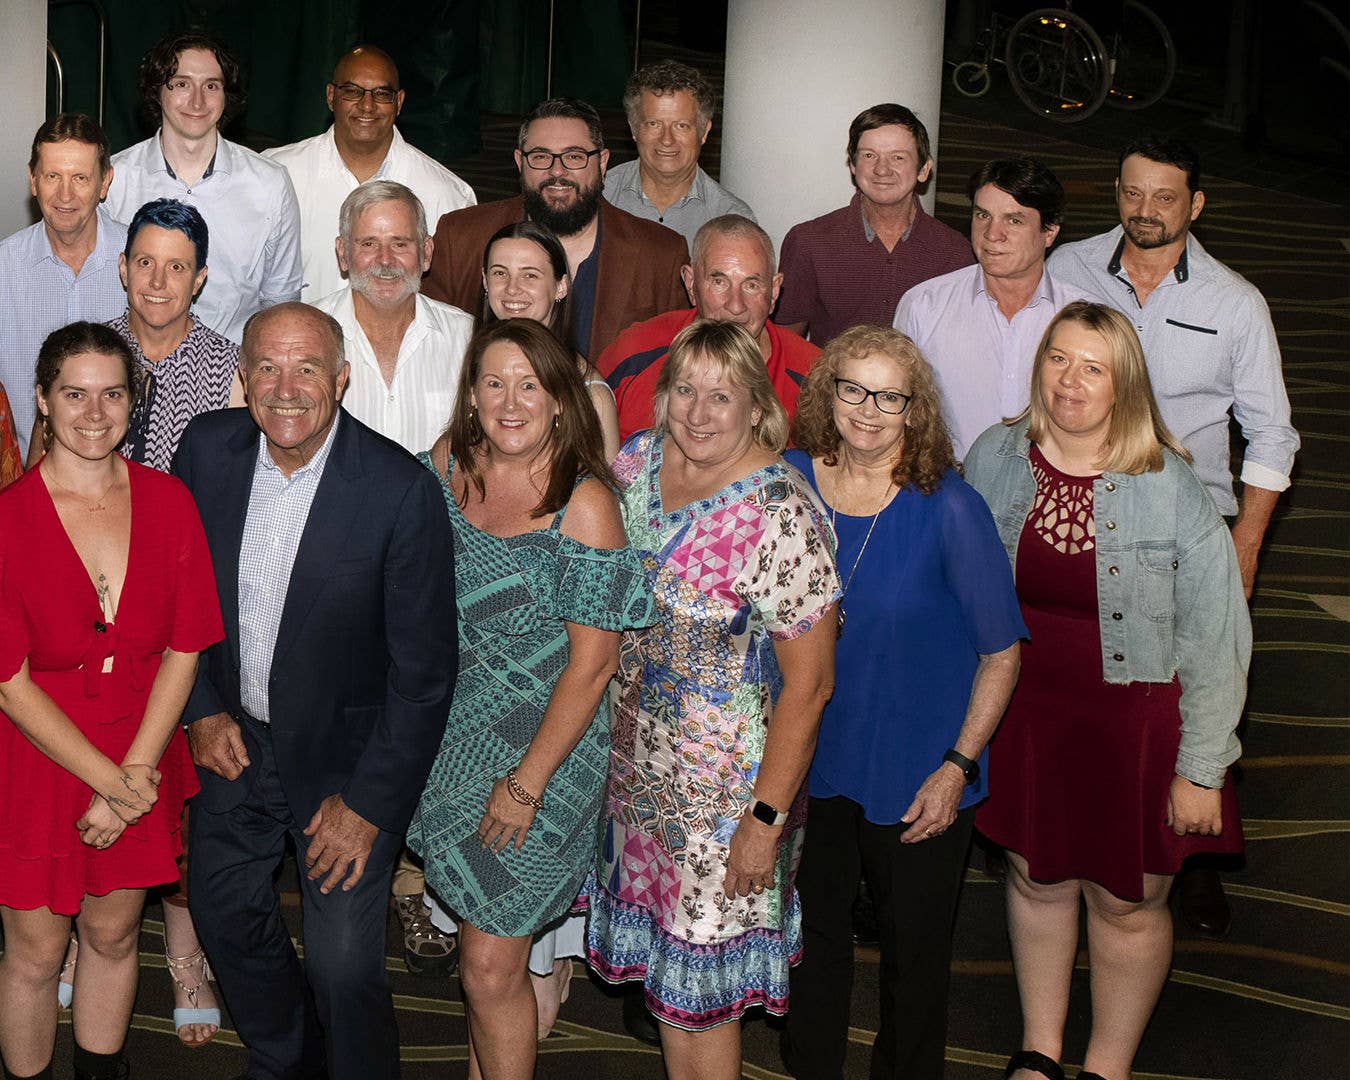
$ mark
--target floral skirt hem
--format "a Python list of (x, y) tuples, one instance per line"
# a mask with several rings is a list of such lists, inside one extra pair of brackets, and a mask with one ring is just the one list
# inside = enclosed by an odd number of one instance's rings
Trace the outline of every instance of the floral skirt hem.
[(647, 908), (622, 901), (597, 885), (594, 878), (589, 881), (587, 942), (588, 962), (597, 975), (612, 984), (643, 981), (646, 1004), (657, 1020), (687, 1031), (700, 1031), (740, 1019), (748, 1008), (759, 1006), (777, 1017), (787, 1013), (789, 995), (788, 970), (802, 958), (801, 909), (795, 890), (784, 910), (784, 930), (754, 929), (722, 943), (705, 945), (693, 944), (670, 935), (652, 917)]

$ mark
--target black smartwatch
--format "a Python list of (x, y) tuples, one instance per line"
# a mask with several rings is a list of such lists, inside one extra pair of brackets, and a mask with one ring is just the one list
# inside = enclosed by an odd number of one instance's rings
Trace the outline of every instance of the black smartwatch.
[(965, 776), (965, 782), (967, 786), (973, 785), (978, 781), (980, 772), (978, 762), (970, 759), (961, 754), (953, 748), (946, 751), (943, 757), (943, 762), (949, 762), (957, 766)]
[(756, 799), (752, 805), (751, 812), (754, 817), (767, 825), (774, 827), (782, 825), (787, 821), (787, 812), (781, 812), (766, 802)]

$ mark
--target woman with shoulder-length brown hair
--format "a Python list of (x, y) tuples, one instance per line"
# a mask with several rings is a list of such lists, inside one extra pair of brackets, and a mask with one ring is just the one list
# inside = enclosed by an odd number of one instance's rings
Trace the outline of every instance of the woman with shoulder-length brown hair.
[(646, 1005), (658, 1021), (669, 1076), (686, 1078), (740, 1077), (740, 1017), (752, 1005), (780, 1015), (787, 1009), (789, 965), (800, 957), (799, 907), (793, 886), (805, 800), (802, 791), (820, 712), (831, 691), (837, 579), (828, 524), (814, 493), (780, 457), (789, 429), (754, 337), (737, 324), (699, 319), (676, 335), (656, 386), (654, 430), (630, 437), (615, 462), (625, 526), (654, 583), (657, 623), (626, 635), (612, 697), (614, 713), (610, 770), (588, 931), (591, 966), (609, 982), (642, 981)]
[(977, 816), (979, 830), (1008, 850), (1007, 909), (1023, 1016), (1022, 1047), (1006, 1068), (1013, 1080), (1062, 1079), (1063, 1032), (1078, 941), (1080, 897), (1087, 909), (1093, 1024), (1080, 1078), (1124, 1080), (1167, 975), (1173, 926), (1165, 903), (1173, 875), (1193, 852), (1239, 852), (1243, 843), (1229, 767), (1241, 753), (1235, 733), (1245, 696), (1252, 632), (1232, 538), (1215, 506), (1158, 413), (1140, 343), (1126, 317), (1104, 305), (1075, 301), (1051, 320), (1034, 359), (1029, 409), (979, 436), (966, 459), (967, 478), (987, 498), (1015, 573), (1022, 614), (1032, 634), (1023, 652), (1023, 673), (991, 751), (991, 796)]
[(805, 958), (792, 974), (792, 1005), (783, 1040), (784, 1060), (798, 1078), (841, 1079), (848, 1037), (853, 948), (850, 912), (860, 878), (866, 878), (877, 906), (882, 958), (880, 1023), (874, 1044), (871, 1076), (939, 1080), (943, 1071), (952, 923), (977, 805), (986, 795), (985, 749), (1017, 679), (1019, 642), (1025, 631), (995, 525), (983, 499), (957, 475), (933, 372), (911, 339), (891, 328), (860, 326), (842, 332), (816, 358), (799, 399), (793, 434), (798, 447), (785, 455), (806, 476), (825, 504), (836, 532), (843, 593), (839, 610), (835, 693), (823, 715), (811, 772), (806, 837), (799, 876)]
[(409, 846), (423, 857), (427, 880), (459, 920), (461, 971), (471, 1043), (471, 1074), (523, 1080), (533, 1075), (538, 1014), (526, 967), (532, 936), (570, 910), (593, 859), (610, 720), (602, 695), (617, 664), (619, 630), (646, 622), (652, 604), (643, 571), (627, 546), (595, 415), (573, 355), (539, 321), (510, 319), (478, 329), (468, 348), (449, 430), (421, 460), (441, 477), (454, 534), (460, 657), (455, 695), (444, 738), (409, 833)]

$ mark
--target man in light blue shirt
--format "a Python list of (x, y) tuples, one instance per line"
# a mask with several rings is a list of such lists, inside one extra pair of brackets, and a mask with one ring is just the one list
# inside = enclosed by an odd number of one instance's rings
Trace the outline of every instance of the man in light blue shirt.
[(731, 213), (755, 220), (750, 207), (710, 178), (698, 163), (700, 152), (710, 132), (715, 105), (714, 89), (696, 69), (670, 59), (640, 67), (629, 79), (623, 101), (626, 115), (638, 152), (638, 159), (607, 170), (603, 193), (607, 201), (633, 215), (655, 221), (683, 235), (691, 252), (698, 229), (709, 220)]
[(971, 243), (978, 263), (913, 286), (900, 301), (893, 325), (914, 340), (934, 369), (942, 393), (944, 413), (958, 461), (981, 433), (1004, 418), (1018, 415), (1028, 405), (1032, 364), (1041, 335), (1057, 311), (1075, 299), (1098, 299), (1085, 290), (1054, 280), (1045, 268), (1046, 253), (1060, 231), (1065, 195), (1057, 178), (1044, 164), (1029, 157), (991, 161), (972, 174), (967, 188), (972, 202)]
[(239, 344), (245, 321), (258, 310), (299, 297), (303, 283), (299, 206), (286, 168), (219, 136), (219, 128), (239, 112), (244, 100), (237, 62), (221, 45), (199, 32), (174, 34), (153, 46), (142, 63), (138, 86), (144, 111), (161, 122), (156, 134), (114, 156), (116, 175), (108, 194), (108, 210), (118, 219), (127, 222), (142, 204), (165, 196), (195, 207), (208, 224), (211, 240), (211, 274), (193, 310), (207, 326)]
[(39, 347), (51, 331), (75, 321), (105, 322), (122, 313), (126, 302), (118, 271), (118, 258), (125, 244), (127, 230), (99, 206), (113, 177), (107, 140), (98, 124), (87, 115), (70, 113), (50, 118), (35, 134), (30, 161), (30, 190), (36, 199), (43, 219), (0, 242), (0, 379), (10, 400), (21, 450), (26, 457), (35, 416), (34, 373)]
[[(1140, 337), (1159, 409), (1170, 430), (1193, 456), (1193, 466), (1223, 515), (1236, 516), (1231, 530), (1247, 595), (1251, 596), (1260, 548), (1280, 492), (1286, 489), (1300, 439), (1292, 425), (1279, 348), (1266, 302), (1256, 287), (1209, 255), (1189, 230), (1206, 203), (1199, 181), (1198, 154), (1179, 140), (1143, 138), (1121, 152), (1115, 190), (1121, 226), (1095, 237), (1063, 247), (1050, 262), (1058, 278), (1095, 291), (1130, 319)], [(1229, 414), (1240, 426), (1246, 445), (1241, 471), (1242, 499), (1235, 498), (1230, 463)]]

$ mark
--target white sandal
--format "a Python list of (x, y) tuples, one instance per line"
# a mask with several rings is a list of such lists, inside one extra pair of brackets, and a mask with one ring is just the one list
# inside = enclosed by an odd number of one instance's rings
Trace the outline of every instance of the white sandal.
[[(186, 957), (175, 957), (165, 953), (166, 964), (173, 983), (186, 993), (190, 1007), (173, 1009), (173, 1023), (181, 1042), (189, 1048), (200, 1048), (210, 1042), (220, 1030), (221, 1015), (219, 1007), (203, 1008), (197, 1007), (197, 996), (213, 975), (203, 949), (200, 947)], [(217, 1029), (201, 1041), (191, 1042), (184, 1038), (182, 1029), (192, 1025), (206, 1025), (213, 1026)], [(180, 972), (194, 972), (200, 975), (195, 985), (190, 988), (180, 976)]]

